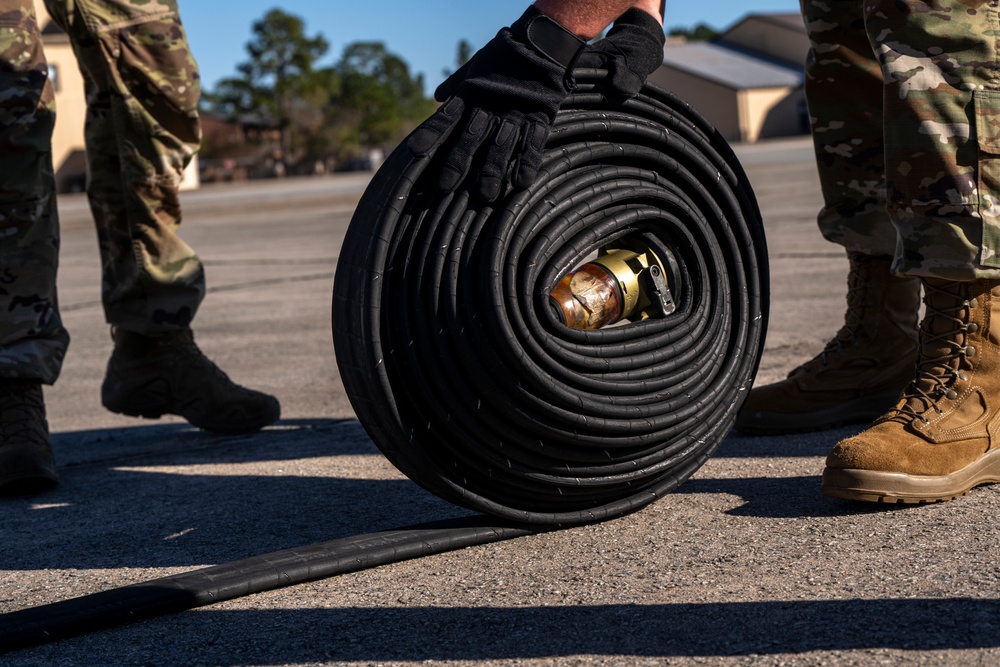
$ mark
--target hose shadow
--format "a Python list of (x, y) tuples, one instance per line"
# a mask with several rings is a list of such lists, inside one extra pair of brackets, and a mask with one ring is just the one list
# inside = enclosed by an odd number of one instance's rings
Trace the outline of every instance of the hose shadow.
[(674, 492), (681, 495), (702, 493), (731, 495), (742, 499), (744, 503), (738, 507), (725, 511), (727, 515), (743, 517), (793, 519), (802, 519), (846, 516), (912, 510), (919, 511), (919, 506), (903, 506), (847, 501), (822, 496), (820, 475), (812, 476), (780, 477), (755, 477), (716, 479), (696, 477), (685, 482)]
[(427, 493), (397, 472), (372, 444), (356, 420), (301, 420), (281, 422), (277, 427), (246, 436), (216, 436), (192, 430), (185, 426), (158, 426), (55, 435), (53, 439), (61, 477), (58, 487), (33, 498), (2, 499), (4, 548), (0, 553), (0, 570), (93, 569), (195, 566), (218, 563), (316, 542), (470, 514)]
[(756, 436), (745, 435), (733, 430), (720, 444), (715, 456), (748, 458), (755, 457), (797, 457), (826, 456), (838, 441), (857, 434), (864, 429), (866, 425), (853, 425), (840, 428), (801, 434)]
[(815, 475), (759, 477), (704, 478), (704, 471), (700, 472), (680, 486), (675, 493), (684, 494), (699, 493), (726, 494), (741, 498), (745, 504), (725, 512), (733, 516), (785, 519), (835, 517), (913, 509), (918, 506), (885, 505), (828, 498), (821, 493), (821, 473), (824, 466), (824, 459), (837, 442), (861, 432), (866, 425), (852, 425), (813, 433), (776, 436), (750, 436), (731, 431), (713, 454), (713, 458), (756, 459), (783, 458), (815, 458)]
[(1000, 600), (967, 598), (687, 603), (624, 605), (500, 607), (396, 607), (242, 611), (210, 609), (171, 616), (7, 655), (11, 667), (32, 664), (58, 664), (60, 656), (98, 654), (112, 640), (130, 654), (117, 656), (129, 664), (212, 664), (220, 666), (344, 662), (381, 663), (385, 662), (549, 659), (572, 656), (669, 658), (796, 654), (813, 652), (865, 650), (932, 651), (994, 649), (1000, 646), (1000, 635), (993, 631), (1000, 611)]

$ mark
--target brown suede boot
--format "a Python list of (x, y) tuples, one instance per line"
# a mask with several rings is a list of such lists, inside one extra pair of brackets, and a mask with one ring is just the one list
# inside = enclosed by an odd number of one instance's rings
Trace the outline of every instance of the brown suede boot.
[(903, 278), (892, 275), (890, 270), (891, 258), (849, 253), (850, 269), (848, 277), (847, 308), (844, 325), (819, 355), (790, 372), (785, 380), (752, 389), (735, 423), (736, 430), (750, 434), (778, 434), (797, 433), (827, 429), (849, 423), (870, 423), (895, 404), (902, 390), (912, 379), (917, 353), (916, 326), (920, 303), (920, 281), (916, 278)]
[(976, 485), (1000, 481), (1000, 297), (1000, 279), (959, 282), (924, 279), (926, 312), (920, 330), (920, 353), (915, 378), (894, 408), (867, 430), (837, 444), (828, 457), (822, 487), (827, 496), (879, 502), (913, 503), (943, 501), (963, 495)]

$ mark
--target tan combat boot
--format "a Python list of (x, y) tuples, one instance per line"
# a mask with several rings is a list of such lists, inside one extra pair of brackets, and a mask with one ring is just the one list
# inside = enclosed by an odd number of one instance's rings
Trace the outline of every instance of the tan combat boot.
[(850, 269), (848, 277), (847, 308), (844, 325), (819, 355), (790, 372), (785, 380), (752, 389), (736, 421), (736, 430), (751, 434), (778, 434), (797, 433), (827, 429), (849, 423), (870, 423), (895, 404), (902, 390), (912, 380), (917, 354), (916, 326), (920, 304), (920, 279), (894, 276), (890, 270), (891, 258), (849, 253)]
[(857, 500), (911, 503), (949, 500), (965, 494), (974, 486), (1000, 480), (1000, 294), (1000, 279), (959, 282), (924, 279), (926, 312), (920, 330), (920, 350), (916, 376), (895, 406), (866, 431), (838, 443), (828, 456), (822, 487), (826, 495)]

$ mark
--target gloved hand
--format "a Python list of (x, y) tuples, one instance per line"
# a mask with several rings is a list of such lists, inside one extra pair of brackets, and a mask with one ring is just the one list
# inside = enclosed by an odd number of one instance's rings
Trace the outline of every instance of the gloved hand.
[(576, 67), (607, 69), (610, 77), (607, 83), (620, 97), (631, 98), (640, 91), (648, 76), (663, 64), (663, 49), (665, 37), (662, 25), (648, 12), (633, 7), (619, 17), (603, 39), (585, 48), (576, 61)]
[(452, 192), (464, 181), (471, 170), (476, 181), (475, 190), (488, 201), (495, 200), (509, 179), (516, 188), (526, 187), (533, 182), (541, 162), (543, 149), (557, 110), (572, 88), (572, 80), (568, 73), (584, 42), (532, 6), (515, 23), (502, 30), (461, 68), (442, 83), (434, 94), (438, 101), (446, 101), (439, 110), (412, 133), (408, 141), (409, 150), (418, 157), (427, 155), (438, 145), (454, 124), (458, 123), (442, 150), (445, 154), (438, 179), (439, 189)]

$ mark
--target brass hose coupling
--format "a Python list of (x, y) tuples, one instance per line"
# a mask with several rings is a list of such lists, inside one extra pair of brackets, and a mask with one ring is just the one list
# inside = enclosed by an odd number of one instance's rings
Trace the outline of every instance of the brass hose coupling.
[(598, 257), (565, 276), (549, 295), (556, 312), (567, 326), (578, 329), (591, 330), (626, 320), (637, 321), (669, 314), (676, 308), (667, 281), (664, 264), (651, 250), (638, 247), (606, 248), (599, 250)]

